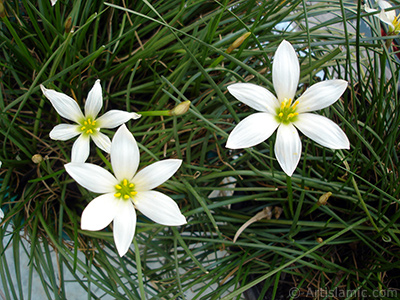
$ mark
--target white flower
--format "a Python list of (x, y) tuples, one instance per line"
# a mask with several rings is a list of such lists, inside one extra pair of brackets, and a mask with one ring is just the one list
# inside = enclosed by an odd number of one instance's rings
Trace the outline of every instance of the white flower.
[(229, 136), (226, 144), (226, 148), (237, 149), (251, 147), (262, 142), (271, 136), (277, 128), (277, 135), (274, 149), (277, 160), (287, 175), (292, 175), (300, 159), (302, 148), (300, 138), (296, 128), (305, 135), (322, 145), (334, 149), (349, 149), (349, 142), (344, 132), (334, 123), (321, 115), (313, 114), (309, 112), (325, 108), (337, 101), (347, 87), (347, 82), (343, 80), (329, 80), (316, 83), (305, 91), (303, 95), (293, 102), (299, 80), (300, 68), (296, 52), (290, 43), (284, 40), (279, 46), (275, 54), (272, 70), (273, 84), (277, 97), (263, 87), (248, 83), (238, 83), (228, 86), (229, 92), (236, 98), (259, 112), (248, 116), (235, 127)]
[(4, 213), (0, 208), (0, 221), (3, 217), (4, 219)]
[(51, 5), (54, 6), (58, 0), (51, 0)]
[(136, 173), (139, 163), (139, 149), (133, 136), (123, 124), (114, 135), (111, 147), (111, 163), (115, 176), (99, 166), (87, 163), (67, 163), (65, 168), (72, 178), (85, 188), (93, 192), (103, 194), (92, 200), (81, 214), (81, 229), (94, 231), (101, 230), (113, 221), (115, 242), (119, 255), (123, 256), (128, 250), (134, 236), (136, 224), (136, 215), (135, 208), (153, 221), (163, 225), (172, 226), (182, 225), (186, 223), (186, 219), (181, 213), (177, 204), (168, 196), (152, 189), (167, 181), (178, 169), (183, 161), (176, 159), (169, 159), (156, 162)]
[[(395, 10), (386, 11), (386, 9), (390, 8), (393, 6), (391, 4), (385, 1), (381, 0), (377, 2), (381, 9), (379, 12), (376, 16), (378, 18), (383, 22), (389, 25), (392, 34), (398, 34), (400, 31), (400, 21), (399, 19), (400, 15), (395, 16), (397, 15), (396, 14)], [(367, 13), (375, 12), (379, 11), (375, 9), (371, 9), (366, 3), (364, 7)]]
[(138, 114), (119, 110), (112, 110), (97, 118), (97, 116), (103, 105), (103, 100), (100, 80), (97, 80), (89, 93), (85, 103), (85, 116), (82, 112), (76, 101), (70, 97), (62, 93), (53, 90), (47, 89), (42, 85), (40, 86), (44, 94), (50, 101), (53, 106), (60, 116), (75, 122), (76, 124), (60, 124), (54, 127), (50, 133), (50, 137), (54, 140), (59, 140), (64, 141), (79, 135), (78, 139), (73, 143), (71, 158), (71, 162), (85, 162), (89, 155), (90, 149), (90, 139), (91, 137), (96, 145), (105, 152), (110, 153), (111, 141), (107, 136), (100, 132), (100, 128), (114, 128), (121, 125), (131, 119), (136, 119), (140, 117)]

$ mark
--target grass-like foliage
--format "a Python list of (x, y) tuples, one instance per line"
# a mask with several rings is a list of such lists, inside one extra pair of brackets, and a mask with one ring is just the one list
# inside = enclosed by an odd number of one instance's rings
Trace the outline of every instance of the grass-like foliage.
[[(53, 8), (50, 1), (0, 1), (0, 94), (1, 176), (0, 203), (5, 215), (0, 227), (0, 277), (6, 299), (30, 299), (33, 276), (38, 274), (48, 299), (69, 299), (63, 272), (68, 269), (87, 292), (81, 299), (237, 299), (254, 292), (254, 299), (284, 299), (310, 297), (310, 291), (331, 300), (330, 292), (344, 291), (343, 300), (381, 291), (384, 299), (393, 298), (393, 290), (400, 287), (399, 192), (399, 153), (400, 100), (398, 93), (399, 63), (397, 48), (390, 47), (392, 37), (383, 35), (380, 29), (388, 27), (363, 9), (361, 1), (184, 0), (147, 1), (59, 0)], [(48, 133), (57, 124), (64, 122), (41, 92), (39, 85), (71, 95), (83, 109), (85, 97), (97, 79), (101, 80), (105, 102), (102, 110), (118, 109), (142, 113), (142, 117), (126, 124), (138, 142), (141, 153), (141, 168), (160, 159), (178, 158), (184, 161), (176, 175), (157, 189), (175, 199), (189, 223), (183, 226), (169, 227), (156, 224), (139, 213), (135, 237), (130, 251), (120, 259), (115, 248), (111, 226), (99, 233), (80, 230), (80, 217), (83, 209), (96, 195), (77, 185), (63, 167), (70, 159), (73, 139), (65, 142), (51, 140)], [(319, 113), (330, 118), (346, 132), (351, 144), (350, 150), (330, 150), (301, 135), (303, 148), (301, 160), (292, 177), (286, 176), (275, 159), (273, 148), (275, 135), (251, 149), (231, 150), (225, 148), (227, 137), (236, 124), (254, 111), (227, 93), (227, 85), (238, 82), (251, 82), (273, 90), (271, 71), (274, 53), (283, 38), (291, 43), (299, 55), (301, 74), (298, 95), (317, 81), (336, 78), (348, 80), (348, 88), (338, 102)], [(147, 112), (167, 110), (186, 100), (192, 101), (189, 111), (181, 116), (159, 116)], [(92, 145), (89, 161), (109, 169), (108, 155)], [(246, 226), (234, 244), (233, 239), (239, 227), (264, 210), (264, 217)], [(228, 47), (247, 31), (252, 34), (237, 48), (228, 54)], [(19, 252), (24, 252), (31, 258), (28, 266), (20, 264)], [(13, 248), (8, 261), (4, 254), (5, 248)], [(21, 280), (24, 272), (29, 272), (29, 282)], [(102, 131), (112, 138), (114, 129)], [(295, 287), (299, 294), (291, 293)]]

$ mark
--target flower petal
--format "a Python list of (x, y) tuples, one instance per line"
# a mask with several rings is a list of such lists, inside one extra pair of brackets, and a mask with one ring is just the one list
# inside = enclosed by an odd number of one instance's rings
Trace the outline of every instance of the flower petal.
[(84, 163), (87, 159), (89, 155), (90, 149), (90, 140), (89, 136), (83, 135), (82, 133), (74, 143), (72, 147), (71, 159), (71, 163), (72, 162)]
[(4, 213), (0, 208), (0, 219), (4, 218)]
[(53, 6), (56, 4), (57, 0), (51, 0), (52, 7)]
[(299, 115), (294, 123), (295, 126), (305, 135), (316, 142), (323, 146), (333, 149), (350, 149), (350, 143), (346, 135), (342, 129), (336, 124), (327, 118), (323, 116), (315, 114), (309, 113), (305, 113)]
[(187, 223), (186, 218), (182, 215), (178, 206), (174, 200), (167, 196), (162, 193), (155, 191), (147, 191), (145, 192), (140, 192), (136, 195), (134, 199), (134, 203), (137, 209), (147, 217), (157, 223), (168, 226), (175, 226), (182, 225)]
[(248, 83), (237, 83), (228, 86), (227, 88), (230, 93), (237, 99), (247, 105), (258, 111), (264, 112), (268, 112), (274, 114), (277, 108), (281, 105), (274, 95), (268, 90), (263, 87), (254, 84)]
[(173, 176), (182, 164), (182, 160), (176, 159), (168, 159), (156, 162), (146, 167), (137, 173), (131, 181), (135, 184), (135, 191), (145, 191), (152, 190), (166, 181), (172, 176)]
[(135, 233), (136, 221), (136, 212), (134, 206), (131, 201), (126, 201), (120, 200), (118, 211), (114, 219), (113, 224), (113, 231), (114, 239), (116, 246), (118, 252), (121, 257), (126, 254), (132, 242)]
[(79, 184), (85, 188), (93, 192), (98, 193), (114, 193), (115, 189), (114, 186), (119, 183), (116, 178), (109, 172), (103, 168), (99, 166), (93, 164), (87, 163), (75, 163), (71, 162), (64, 165), (65, 168), (69, 175)]
[(49, 134), (50, 138), (54, 140), (58, 140), (65, 141), (70, 139), (80, 134), (81, 132), (79, 129), (79, 125), (65, 124), (59, 124), (54, 127)]
[(378, 4), (382, 11), (380, 12), (379, 16), (381, 19), (383, 21), (387, 23), (392, 26), (393, 26), (392, 22), (394, 21), (396, 17), (396, 13), (395, 10), (392, 10), (388, 11), (386, 10), (392, 8), (392, 5), (386, 1), (380, 0), (378, 0)]
[(108, 153), (112, 152), (111, 151), (111, 141), (109, 137), (102, 133), (98, 131), (97, 133), (91, 135), (92, 138), (97, 147)]
[(260, 112), (251, 115), (247, 117), (237, 124), (230, 134), (226, 143), (226, 147), (232, 149), (238, 149), (251, 147), (256, 145), (264, 141), (269, 138), (279, 125), (279, 124), (276, 120), (274, 115), (267, 113)]
[(300, 113), (313, 111), (322, 109), (327, 107), (337, 101), (347, 88), (348, 83), (344, 80), (337, 79), (335, 80), (328, 80), (319, 82), (313, 85), (304, 92), (297, 100), (299, 103), (297, 107), (296, 112)]
[(96, 120), (97, 123), (100, 128), (114, 128), (121, 125), (125, 123), (131, 119), (137, 119), (141, 117), (142, 116), (138, 114), (133, 112), (129, 112), (118, 110), (110, 110)]
[(300, 138), (296, 129), (292, 124), (285, 125), (281, 124), (278, 129), (277, 134), (275, 145), (275, 155), (279, 163), (283, 170), (288, 176), (292, 176), (292, 175), (298, 164), (300, 159), (302, 149), (301, 142)]
[(73, 121), (77, 123), (81, 122), (84, 118), (81, 110), (78, 104), (75, 100), (68, 96), (64, 94), (51, 89), (47, 89), (42, 85), (40, 85), (41, 90), (46, 97), (51, 103), (59, 115), (69, 120)]
[(86, 118), (90, 117), (94, 119), (96, 118), (102, 107), (103, 106), (103, 102), (102, 89), (100, 84), (100, 80), (98, 79), (90, 91), (86, 100), (85, 105), (85, 114)]
[(110, 193), (99, 196), (91, 201), (86, 207), (83, 212), (81, 218), (81, 229), (86, 230), (94, 231), (101, 230), (111, 223), (119, 211), (118, 208), (119, 200), (114, 197), (112, 193)]
[(124, 179), (131, 181), (137, 170), (139, 163), (140, 159), (139, 150), (136, 142), (133, 136), (124, 124), (117, 131), (114, 136), (112, 141), (111, 148), (111, 163), (116, 177), (120, 182)]
[(293, 47), (290, 43), (285, 40), (283, 40), (276, 51), (275, 56), (273, 61), (272, 72), (272, 77), (274, 88), (278, 98), (279, 102), (281, 102), (285, 99), (293, 99), (295, 95), (297, 89), (300, 73), (300, 68), (298, 58), (296, 53)]
[(375, 9), (370, 8), (368, 4), (366, 2), (364, 5), (364, 9), (367, 13), (378, 12), (378, 11), (379, 10)]

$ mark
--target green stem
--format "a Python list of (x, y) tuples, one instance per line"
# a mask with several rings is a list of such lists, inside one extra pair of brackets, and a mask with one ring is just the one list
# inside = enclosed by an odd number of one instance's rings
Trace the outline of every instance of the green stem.
[(135, 250), (136, 265), (137, 271), (139, 288), (140, 292), (140, 296), (141, 300), (146, 300), (146, 296), (143, 283), (143, 277), (141, 265), (140, 252), (136, 239), (134, 237), (133, 242)]
[(293, 217), (294, 213), (293, 206), (293, 196), (292, 183), (291, 176), (287, 176), (286, 179), (288, 195), (288, 203), (291, 217)]
[[(380, 230), (375, 223), (369, 211), (361, 194), (357, 184), (355, 180), (353, 175), (351, 175), (351, 180), (358, 199), (359, 199), (360, 202), (362, 207), (371, 223), (375, 229), (379, 234)], [(340, 151), (339, 151), (342, 157), (341, 158), (347, 170), (350, 171), (350, 167), (348, 163), (345, 159), (343, 153)]]

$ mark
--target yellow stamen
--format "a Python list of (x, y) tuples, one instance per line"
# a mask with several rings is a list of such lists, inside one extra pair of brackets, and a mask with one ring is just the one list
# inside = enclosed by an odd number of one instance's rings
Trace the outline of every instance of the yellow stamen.
[(87, 134), (91, 133), (89, 134), (93, 134), (93, 130), (92, 129), (88, 129), (86, 132)]
[(128, 186), (131, 188), (135, 187), (134, 186), (134, 184), (132, 183)]
[(293, 105), (292, 110), (295, 110), (297, 106), (299, 103), (298, 99), (296, 102), (295, 100), (295, 103)]
[(293, 113), (289, 113), (287, 119), (289, 119), (293, 117), (295, 115)]
[(292, 99), (289, 98), (288, 102), (287, 100), (286, 108), (289, 108), (292, 102)]
[(133, 191), (129, 193), (133, 196), (134, 196), (138, 193), (134, 191)]
[(126, 186), (128, 185), (128, 183), (127, 179), (124, 179), (123, 181), (123, 185)]
[(126, 200), (130, 198), (128, 195), (124, 195), (123, 199), (124, 198)]
[(90, 118), (87, 119), (88, 124), (90, 124), (91, 126), (92, 123)]
[(81, 131), (83, 131), (87, 128), (84, 126), (83, 126), (81, 127)]
[(282, 103), (281, 101), (281, 105), (280, 109), (283, 110), (285, 106), (286, 100), (286, 98)]
[(281, 118), (283, 117), (283, 113), (281, 111), (278, 116)]
[(86, 121), (84, 121), (84, 125), (88, 125), (88, 122)]
[(115, 184), (115, 188), (119, 190), (123, 188), (121, 186), (117, 184), (116, 186)]
[(114, 196), (118, 198), (121, 197), (121, 193), (118, 193), (114, 194)]
[(292, 116), (296, 116), (300, 114), (296, 112), (292, 114), (294, 115)]

